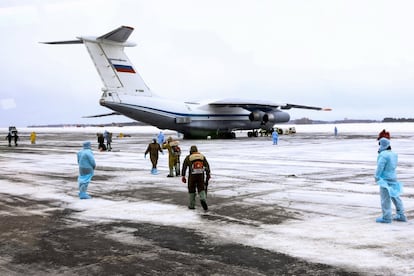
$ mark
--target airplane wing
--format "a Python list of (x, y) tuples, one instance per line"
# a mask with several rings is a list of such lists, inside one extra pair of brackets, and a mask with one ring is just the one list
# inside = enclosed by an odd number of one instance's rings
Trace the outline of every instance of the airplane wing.
[(54, 45), (63, 44), (83, 44), (83, 41), (79, 39), (75, 40), (59, 41), (45, 42), (41, 42), (39, 43), (46, 44), (50, 44)]
[(86, 116), (82, 116), (82, 118), (93, 118), (102, 117), (116, 115), (123, 115), (118, 112), (112, 112), (110, 113), (102, 114), (94, 115)]
[(216, 101), (209, 103), (210, 106), (223, 107), (240, 107), (250, 111), (260, 110), (265, 112), (273, 110), (278, 108), (286, 110), (288, 109), (295, 108), (308, 109), (326, 111), (331, 111), (331, 108), (326, 108), (310, 106), (293, 104), (285, 103), (283, 104), (260, 100), (252, 100), (236, 99), (230, 98)]
[[(96, 40), (106, 40), (121, 43), (125, 43), (131, 34), (134, 29), (131, 27), (126, 26), (122, 26), (108, 33), (96, 38)], [(82, 44), (84, 43), (83, 38), (79, 38), (75, 40), (58, 41), (46, 42), (41, 42), (39, 43), (46, 44), (51, 44), (55, 45), (64, 44)]]
[(106, 34), (99, 37), (97, 38), (100, 39), (104, 39), (121, 43), (126, 42), (131, 34), (133, 32), (134, 28), (127, 26), (122, 26)]

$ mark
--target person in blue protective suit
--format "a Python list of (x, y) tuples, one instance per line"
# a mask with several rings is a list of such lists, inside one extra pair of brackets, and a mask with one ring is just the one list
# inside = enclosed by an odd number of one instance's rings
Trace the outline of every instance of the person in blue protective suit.
[(160, 131), (157, 137), (157, 141), (159, 145), (162, 145), (165, 141), (165, 137), (162, 131)]
[[(382, 217), (377, 218), (375, 222), (382, 223), (389, 223), (393, 220), (405, 222), (407, 221), (404, 211), (403, 203), (399, 196), (402, 192), (402, 183), (397, 181), (396, 169), (398, 160), (397, 154), (391, 151), (390, 140), (386, 138), (381, 138), (379, 141), (379, 147), (377, 161), (377, 167), (375, 175), (375, 181), (380, 187), (380, 192), (382, 213)], [(393, 203), (396, 209), (396, 215), (392, 216), (391, 202)]]
[(87, 192), (88, 186), (93, 176), (96, 165), (93, 153), (91, 149), (91, 143), (88, 141), (83, 143), (83, 149), (77, 153), (77, 160), (79, 167), (79, 174), (78, 178), (79, 190), (79, 199), (91, 199)]
[(277, 145), (278, 143), (278, 133), (276, 129), (274, 129), (272, 133), (272, 137), (273, 145)]

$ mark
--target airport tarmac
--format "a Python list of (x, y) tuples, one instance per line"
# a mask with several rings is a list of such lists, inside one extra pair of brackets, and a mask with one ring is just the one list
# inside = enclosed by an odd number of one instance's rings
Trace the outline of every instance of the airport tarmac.
[[(414, 275), (414, 226), (411, 220), (414, 216), (413, 160), (414, 156), (414, 124), (364, 124), (338, 125), (339, 135), (333, 136), (333, 125), (296, 126), (297, 133), (293, 135), (279, 135), (279, 145), (272, 145), (271, 137), (247, 138), (245, 133), (237, 133), (238, 138), (234, 140), (179, 140), (184, 157), (194, 143), (209, 161), (212, 171), (208, 194), (209, 212), (203, 212), (198, 200), (195, 212), (187, 208), (188, 197), (186, 186), (179, 177), (167, 178), (167, 154), (160, 156), (158, 167), (159, 175), (150, 175), (151, 164), (148, 157), (144, 159), (144, 151), (149, 143), (160, 131), (152, 127), (140, 127), (106, 128), (113, 133), (113, 152), (97, 152), (96, 132), (103, 132), (105, 128), (57, 128), (19, 129), (21, 139), (17, 147), (8, 147), (5, 139), (0, 140), (0, 275)], [(373, 179), (376, 166), (377, 146), (376, 136), (384, 128), (391, 130), (393, 150), (399, 154), (398, 178), (405, 184), (403, 198), (409, 222), (405, 223), (379, 224), (374, 221), (380, 214), (379, 190)], [(78, 200), (76, 153), (86, 139), (93, 143), (97, 168), (89, 189), (91, 200)], [(30, 144), (30, 131), (37, 131), (37, 144)], [(177, 137), (175, 132), (165, 132), (166, 136)], [(7, 134), (7, 129), (0, 129), (0, 133)], [(128, 135), (122, 138), (116, 137), (121, 133)]]

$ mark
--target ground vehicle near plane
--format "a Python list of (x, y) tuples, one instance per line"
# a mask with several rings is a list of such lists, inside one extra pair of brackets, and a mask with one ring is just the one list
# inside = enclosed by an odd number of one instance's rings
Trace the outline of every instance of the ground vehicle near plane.
[(256, 132), (248, 132), (248, 136), (251, 137), (264, 136), (268, 136), (273, 134), (271, 133), (275, 130), (276, 130), (278, 134), (295, 134), (296, 132), (296, 131), (295, 127), (282, 128), (278, 127), (275, 127), (271, 129), (261, 129)]
[(291, 127), (287, 128), (275, 128), (279, 135), (280, 134), (295, 134), (296, 132), (296, 131), (295, 127)]
[(113, 113), (94, 116), (94, 117), (118, 114), (164, 129), (174, 130), (183, 134), (184, 138), (235, 138), (234, 130), (251, 130), (256, 131), (261, 128), (271, 129), (275, 123), (281, 123), (290, 121), (290, 115), (282, 110), (297, 108), (320, 110), (330, 110), (319, 107), (291, 104), (280, 104), (262, 100), (229, 99), (195, 102), (180, 102), (158, 96), (149, 89), (124, 52), (124, 48), (135, 46), (132, 42), (127, 41), (134, 28), (126, 26), (122, 26), (106, 34), (98, 37), (82, 36), (75, 40), (51, 42), (43, 42), (47, 44), (81, 44), (85, 45), (104, 84), (103, 93), (100, 99), (100, 104), (114, 111)]

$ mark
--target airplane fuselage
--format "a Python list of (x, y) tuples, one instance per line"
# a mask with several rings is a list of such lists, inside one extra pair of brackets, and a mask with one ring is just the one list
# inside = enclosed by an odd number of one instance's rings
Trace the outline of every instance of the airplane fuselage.
[[(272, 128), (275, 122), (264, 123), (263, 121), (251, 121), (249, 118), (250, 112), (243, 108), (214, 107), (206, 103), (186, 102), (180, 102), (173, 100), (154, 96), (148, 97), (139, 97), (126, 95), (120, 95), (116, 92), (105, 92), (102, 96), (100, 102), (101, 105), (120, 113), (132, 119), (146, 123), (157, 127), (161, 129), (168, 129), (183, 133), (185, 138), (205, 138), (209, 136), (215, 138), (217, 137), (228, 138), (234, 137), (231, 131), (238, 130), (251, 130), (263, 128)], [(278, 123), (288, 122), (290, 117), (288, 113), (280, 111), (278, 113)]]

